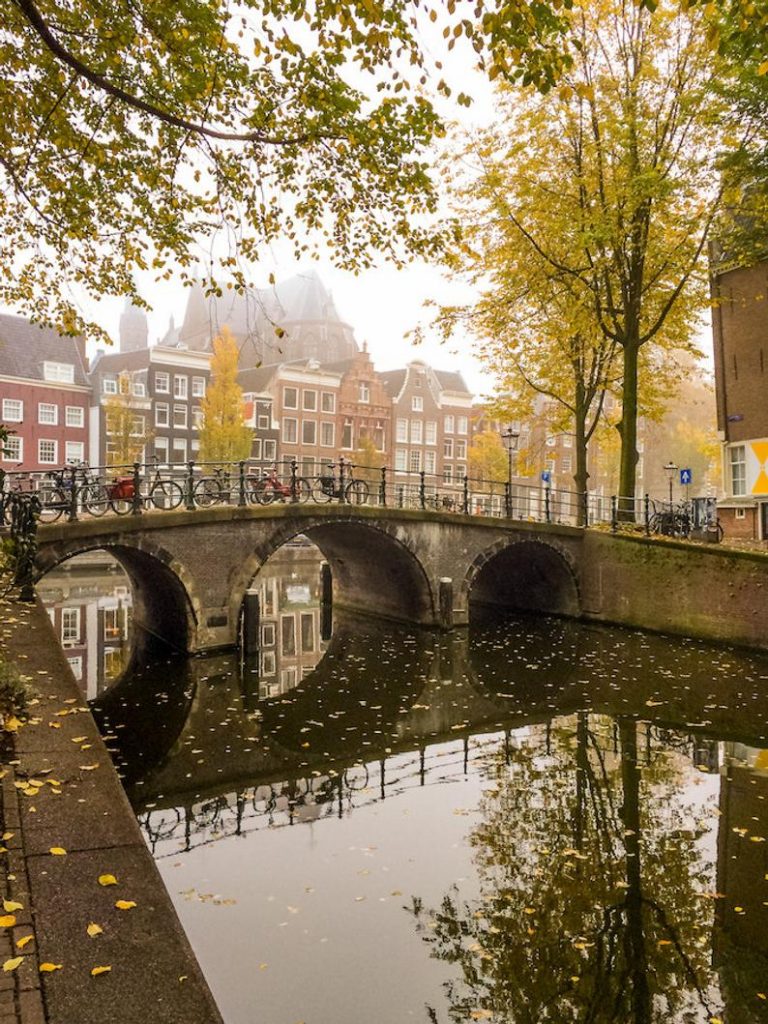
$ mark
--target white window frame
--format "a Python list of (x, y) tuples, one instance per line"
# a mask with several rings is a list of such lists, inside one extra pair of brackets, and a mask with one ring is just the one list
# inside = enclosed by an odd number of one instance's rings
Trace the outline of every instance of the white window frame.
[(435, 474), (436, 462), (436, 451), (429, 449), (424, 452), (424, 468), (426, 473), (431, 474)]
[(174, 375), (174, 388), (173, 395), (175, 399), (188, 399), (189, 378), (185, 375)]
[[(56, 465), (58, 461), (58, 441), (54, 439), (39, 438), (38, 441), (38, 463), (45, 465)], [(49, 459), (43, 458), (43, 445), (52, 445), (52, 451), (53, 457)]]
[(187, 429), (188, 425), (188, 406), (185, 404), (174, 404), (173, 409), (173, 427), (180, 429)]
[(166, 402), (161, 403), (155, 403), (155, 413), (154, 422), (157, 427), (170, 427), (170, 405)]
[[(7, 398), (2, 399), (2, 420), (6, 423), (19, 423), (23, 421), (24, 409), (24, 403), (23, 399)], [(17, 415), (9, 411), (12, 407), (17, 407)]]
[(370, 384), (361, 380), (358, 384), (358, 402), (365, 404), (370, 404)]
[[(68, 440), (64, 442), (65, 446), (65, 463), (70, 464), (78, 464), (83, 462), (85, 457), (85, 446), (83, 441), (70, 441)], [(76, 448), (76, 453), (71, 450)]]
[(437, 442), (437, 425), (436, 421), (427, 421), (425, 424), (425, 443), (429, 445), (435, 445)]
[(402, 448), (397, 448), (395, 452), (395, 470), (403, 472), (406, 471), (407, 465), (407, 450)]
[(263, 439), (264, 460), (272, 462), (276, 461), (277, 455), (277, 442), (273, 439)]
[(446, 415), (444, 418), (444, 433), (454, 433), (455, 419), (453, 415)]
[(321, 394), (321, 412), (326, 413), (335, 413), (336, 409), (336, 395), (332, 392), (323, 391)]
[(411, 444), (423, 444), (423, 420), (412, 420), (410, 424), (410, 440)]
[(43, 361), (43, 377), (45, 381), (61, 383), (74, 383), (74, 364), (51, 361)]
[(317, 444), (317, 421), (305, 419), (302, 422), (301, 432), (302, 436), (302, 445), (309, 445), (313, 446)]
[(19, 463), (23, 462), (23, 437), (12, 433), (7, 439), (5, 443), (4, 452), (2, 456), (2, 461), (10, 463)]
[(457, 439), (455, 446), (455, 458), (464, 460), (467, 456), (467, 444), (466, 440)]
[(317, 412), (317, 389), (303, 389), (302, 398), (302, 409), (306, 411)]
[(70, 647), (79, 645), (81, 640), (81, 609), (78, 607), (65, 607), (62, 609), (61, 626), (61, 641), (63, 647)]
[[(735, 445), (729, 448), (729, 481), (731, 488), (731, 492), (734, 497), (742, 496), (746, 496), (746, 446), (743, 444), (739, 445)], [(740, 467), (740, 472), (734, 472)]]
[(85, 424), (85, 409), (81, 406), (73, 406), (67, 405), (65, 408), (65, 426), (72, 428), (83, 428)]
[(193, 375), (192, 380), (191, 391), (192, 397), (200, 398), (205, 396), (206, 392), (206, 378)]
[(411, 403), (411, 410), (415, 412), (423, 412), (423, 396), (419, 395), (413, 395)]
[(396, 442), (407, 443), (408, 441), (409, 420), (406, 418), (398, 418), (396, 421)]
[(156, 371), (154, 376), (155, 390), (155, 394), (170, 394), (170, 375), (168, 372)]
[[(299, 388), (295, 386), (283, 386), (283, 409), (298, 410), (299, 406)], [(292, 405), (287, 398), (289, 392), (293, 392), (295, 395), (295, 400)]]
[(58, 406), (54, 403), (38, 402), (38, 424), (58, 426)]
[[(281, 436), (283, 443), (295, 445), (298, 444), (298, 418), (294, 417), (283, 417)], [(290, 431), (293, 435), (292, 439), (289, 436), (289, 426), (290, 424), (292, 429)]]
[[(333, 448), (335, 445), (335, 421), (321, 421), (320, 438), (320, 446)], [(325, 439), (328, 434), (331, 440)]]
[(102, 393), (110, 395), (116, 395), (118, 392), (118, 382), (116, 377), (112, 376), (107, 377), (105, 376), (102, 381)]
[(468, 416), (457, 416), (457, 433), (466, 435), (468, 432)]

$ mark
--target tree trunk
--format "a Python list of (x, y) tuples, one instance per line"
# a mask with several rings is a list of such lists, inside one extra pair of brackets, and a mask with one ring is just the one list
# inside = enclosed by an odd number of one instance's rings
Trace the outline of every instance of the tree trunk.
[(636, 479), (636, 470), (638, 458), (637, 445), (638, 389), (638, 359), (639, 347), (636, 342), (627, 340), (623, 347), (622, 417), (618, 427), (621, 438), (619, 477), (618, 516), (622, 521), (634, 521), (635, 515), (634, 502)]
[(589, 476), (587, 460), (588, 456), (586, 434), (586, 411), (579, 411), (576, 416), (575, 427), (575, 448), (576, 470), (574, 476), (577, 494), (577, 526), (587, 526), (587, 501), (586, 497)]

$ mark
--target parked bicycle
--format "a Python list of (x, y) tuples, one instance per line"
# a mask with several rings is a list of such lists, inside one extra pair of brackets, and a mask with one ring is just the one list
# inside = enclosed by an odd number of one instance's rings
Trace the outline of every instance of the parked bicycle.
[(230, 472), (221, 467), (215, 467), (211, 474), (201, 477), (195, 484), (193, 490), (193, 499), (196, 506), (207, 507), (220, 503), (230, 503), (232, 489)]
[(274, 465), (264, 476), (255, 480), (247, 492), (250, 501), (266, 505), (278, 501), (290, 501), (294, 500), (303, 503), (309, 499), (311, 491), (311, 485), (305, 477), (295, 477), (295, 495), (293, 481), (287, 482), (281, 481), (277, 473), (277, 469)]
[(91, 504), (98, 502), (101, 491), (101, 485), (86, 463), (64, 465), (62, 468), (49, 471), (38, 492), (41, 504), (40, 517), (41, 522), (48, 523), (54, 522), (71, 509), (74, 503), (82, 505), (90, 510)]
[(358, 505), (367, 503), (370, 496), (370, 486), (365, 480), (353, 478), (353, 467), (349, 465), (344, 467), (348, 471), (348, 475), (344, 475), (340, 469), (338, 478), (335, 473), (335, 465), (330, 463), (327, 467), (327, 472), (319, 476), (312, 485), (312, 497), (315, 502), (324, 503), (333, 500)]

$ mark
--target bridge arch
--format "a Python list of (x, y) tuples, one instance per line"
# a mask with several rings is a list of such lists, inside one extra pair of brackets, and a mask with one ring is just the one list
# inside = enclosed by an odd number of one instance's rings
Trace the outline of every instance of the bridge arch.
[(72, 558), (90, 551), (102, 550), (113, 556), (126, 572), (132, 586), (134, 637), (132, 657), (141, 659), (148, 654), (170, 649), (178, 653), (186, 653), (194, 649), (197, 624), (200, 619), (200, 603), (196, 596), (192, 576), (181, 563), (163, 548), (143, 538), (140, 546), (127, 543), (109, 543), (96, 538), (91, 542), (81, 539), (49, 546), (36, 559), (37, 572), (41, 576)]
[(500, 540), (477, 556), (470, 565), (464, 580), (464, 592), (469, 606), (525, 612), (530, 611), (576, 617), (580, 615), (580, 599), (576, 570), (569, 553), (552, 544), (538, 539), (517, 538), (510, 540)]
[(230, 615), (233, 622), (237, 619), (245, 594), (262, 567), (283, 545), (302, 534), (316, 545), (330, 565), (333, 579), (335, 605), (357, 612), (373, 614), (378, 617), (433, 626), (436, 620), (435, 598), (428, 576), (412, 545), (391, 524), (336, 518), (331, 521), (325, 520), (302, 522), (283, 520), (238, 568), (231, 586)]

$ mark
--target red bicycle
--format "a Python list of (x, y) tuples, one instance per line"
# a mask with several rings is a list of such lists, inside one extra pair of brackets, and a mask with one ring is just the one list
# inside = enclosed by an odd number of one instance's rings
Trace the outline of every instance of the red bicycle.
[[(277, 501), (281, 502), (294, 500), (292, 482), (285, 483), (279, 479), (276, 467), (272, 467), (263, 477), (257, 480), (250, 491), (250, 496), (252, 501), (260, 504), (267, 505)], [(303, 477), (296, 477), (295, 484), (295, 500), (302, 503), (306, 502), (310, 498), (311, 487), (308, 481)]]

